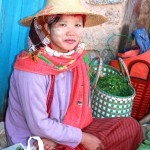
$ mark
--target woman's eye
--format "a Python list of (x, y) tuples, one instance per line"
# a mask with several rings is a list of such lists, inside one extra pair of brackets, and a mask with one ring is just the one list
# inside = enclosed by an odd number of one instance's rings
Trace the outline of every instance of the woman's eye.
[(62, 23), (61, 22), (60, 26), (64, 27), (68, 26), (66, 24)]
[(81, 24), (77, 24), (74, 26), (78, 27), (82, 27), (82, 25)]

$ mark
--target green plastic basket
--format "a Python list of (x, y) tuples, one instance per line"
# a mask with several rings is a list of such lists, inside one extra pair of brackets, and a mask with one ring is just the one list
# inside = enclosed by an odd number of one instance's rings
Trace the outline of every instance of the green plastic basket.
[(135, 95), (135, 91), (131, 85), (129, 76), (128, 71), (123, 61), (123, 60), (120, 59), (120, 61), (123, 65), (124, 69), (125, 68), (129, 83), (129, 87), (131, 91), (131, 95), (129, 96), (115, 96), (110, 94), (103, 91), (98, 87), (96, 85), (98, 81), (100, 75), (106, 76), (107, 75), (114, 74), (119, 75), (121, 74), (118, 70), (111, 66), (102, 64), (100, 60), (99, 66), (97, 72), (96, 78), (95, 78), (93, 86), (91, 86), (92, 99), (92, 103), (93, 117), (99, 118), (114, 117), (127, 117), (131, 116), (132, 106)]

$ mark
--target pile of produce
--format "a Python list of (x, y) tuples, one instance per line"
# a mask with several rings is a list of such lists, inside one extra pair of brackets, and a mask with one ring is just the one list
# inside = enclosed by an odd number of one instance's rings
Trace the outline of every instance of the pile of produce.
[[(129, 83), (128, 82), (127, 77), (115, 74), (109, 74), (111, 75), (102, 76), (102, 77), (100, 76), (98, 81), (97, 84), (97, 88), (100, 89), (100, 90), (112, 95), (117, 96), (130, 96), (132, 94)], [(96, 76), (96, 71), (94, 71), (91, 67), (90, 69), (90, 79), (92, 83)]]

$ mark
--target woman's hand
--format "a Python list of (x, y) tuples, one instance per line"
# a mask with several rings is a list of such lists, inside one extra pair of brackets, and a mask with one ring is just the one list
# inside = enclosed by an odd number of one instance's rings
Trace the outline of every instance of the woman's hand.
[(100, 140), (95, 136), (91, 134), (83, 132), (82, 133), (82, 139), (81, 144), (88, 150), (104, 150), (104, 146)]
[[(41, 138), (42, 141), (44, 146), (44, 150), (54, 150), (57, 145), (58, 144), (53, 141), (49, 139), (45, 138)], [(38, 148), (38, 143), (36, 140), (33, 144), (36, 148), (37, 150)]]

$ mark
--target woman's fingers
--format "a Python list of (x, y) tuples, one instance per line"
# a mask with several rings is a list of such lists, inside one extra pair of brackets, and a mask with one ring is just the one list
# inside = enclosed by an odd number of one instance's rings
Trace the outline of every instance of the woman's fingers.
[(47, 150), (54, 150), (57, 144), (51, 140), (47, 139), (43, 139), (44, 149)]
[(102, 142), (101, 141), (100, 146), (101, 150), (104, 150), (104, 146)]
[(47, 143), (47, 144), (44, 145), (44, 150), (54, 150), (56, 148), (54, 146)]
[[(50, 139), (42, 138), (42, 141), (44, 146), (44, 150), (54, 150), (57, 144), (51, 140)], [(38, 143), (36, 140), (33, 144), (36, 148), (38, 150)]]

